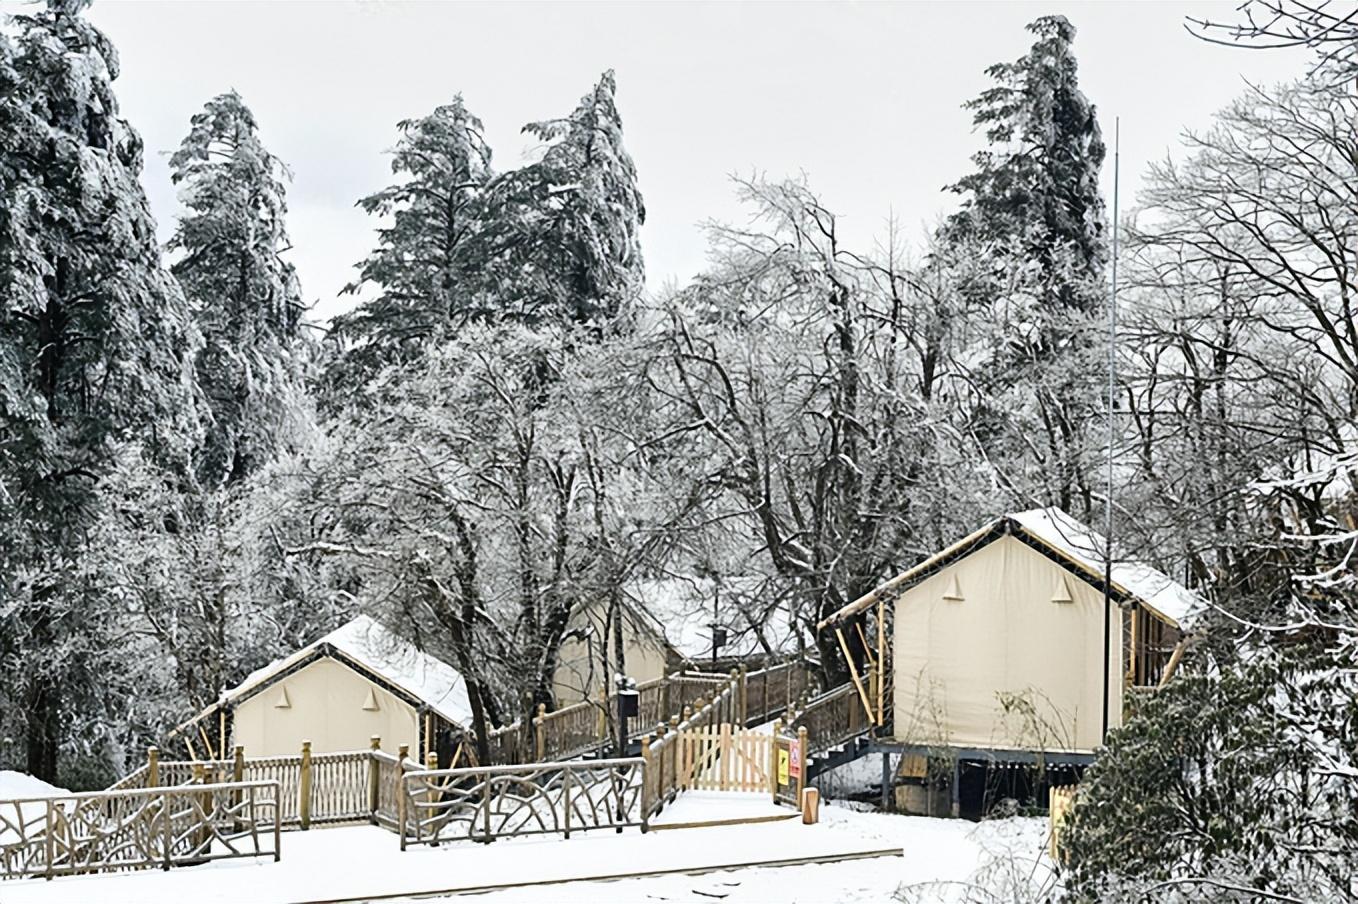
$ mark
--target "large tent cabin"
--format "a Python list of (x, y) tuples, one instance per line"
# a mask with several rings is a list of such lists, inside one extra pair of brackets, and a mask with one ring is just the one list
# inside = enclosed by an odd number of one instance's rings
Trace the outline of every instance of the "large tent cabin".
[(381, 737), (382, 747), (393, 753), (403, 744), (422, 758), (465, 733), (472, 720), (464, 677), (451, 666), (418, 648), (369, 617), (359, 616), (332, 632), (249, 674), (239, 685), (223, 693), (215, 703), (174, 730), (193, 759), (226, 758), (235, 745), (243, 746), (248, 756), (297, 755), (304, 739), (312, 742), (312, 750), (319, 753), (367, 749), (373, 736)]
[[(1025, 797), (1037, 788), (1021, 787), (1034, 762), (1072, 774), (1091, 761), (1107, 730), (1121, 725), (1129, 692), (1168, 681), (1182, 653), (1185, 626), (1201, 599), (1153, 567), (1113, 556), (1105, 604), (1105, 541), (1101, 536), (1057, 508), (1011, 513), (990, 523), (833, 614), (821, 625), (844, 635), (855, 616), (873, 615), (881, 625), (892, 624), (890, 650), (879, 650), (875, 661), (888, 662), (890, 697), (875, 709), (868, 680), (854, 676), (883, 746), (902, 753), (907, 776), (920, 789), (909, 806), (938, 813), (938, 794), (950, 794), (952, 815), (976, 815), (998, 796)], [(952, 777), (928, 774), (939, 763), (950, 763)]]

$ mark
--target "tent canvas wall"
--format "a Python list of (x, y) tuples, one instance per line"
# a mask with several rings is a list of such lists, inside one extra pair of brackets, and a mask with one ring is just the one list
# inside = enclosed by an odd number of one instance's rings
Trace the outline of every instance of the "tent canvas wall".
[[(1059, 565), (1014, 537), (1002, 537), (939, 571), (902, 593), (896, 604), (894, 634), (894, 737), (906, 743), (992, 749), (1090, 751), (1102, 741), (1104, 604), (1102, 591), (1071, 575)], [(1110, 725), (1120, 725), (1122, 688), (1120, 611), (1113, 600), (1108, 690)]]
[[(1114, 555), (1111, 567), (1105, 564), (1105, 538), (1056, 508), (1013, 513), (995, 521), (891, 581), (837, 615), (861, 611), (886, 592), (895, 592), (893, 642), (893, 737), (903, 743), (981, 749), (1089, 753), (1103, 741), (1106, 685), (1108, 728), (1121, 725), (1125, 691), (1134, 684), (1158, 681), (1185, 625), (1203, 602), (1194, 593), (1146, 564)], [(1103, 600), (1106, 568), (1111, 575), (1107, 608)], [(1105, 623), (1108, 628), (1108, 651), (1104, 650)]]

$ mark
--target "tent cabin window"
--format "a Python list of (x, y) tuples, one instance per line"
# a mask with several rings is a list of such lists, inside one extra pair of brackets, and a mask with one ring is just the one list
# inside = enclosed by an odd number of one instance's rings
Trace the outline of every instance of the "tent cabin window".
[(1175, 647), (1182, 636), (1179, 630), (1163, 621), (1140, 604), (1124, 612), (1123, 623), (1124, 648), (1127, 652), (1126, 679), (1129, 687), (1158, 687)]

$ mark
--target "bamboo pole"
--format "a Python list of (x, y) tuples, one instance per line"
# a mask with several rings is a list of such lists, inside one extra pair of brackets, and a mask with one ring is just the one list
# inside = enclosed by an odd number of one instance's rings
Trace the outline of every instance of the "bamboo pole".
[(841, 628), (837, 626), (835, 632), (853, 681), (870, 722), (874, 721), (873, 709), (856, 669)]
[(877, 621), (879, 677), (877, 688), (878, 724), (884, 726), (884, 688), (886, 681), (886, 667), (887, 663), (885, 637), (885, 602), (879, 599), (878, 604)]
[(1186, 649), (1187, 639), (1182, 639), (1176, 645), (1167, 664), (1160, 681), (1158, 687), (1162, 688), (1166, 686), (1172, 678), (1178, 667)]

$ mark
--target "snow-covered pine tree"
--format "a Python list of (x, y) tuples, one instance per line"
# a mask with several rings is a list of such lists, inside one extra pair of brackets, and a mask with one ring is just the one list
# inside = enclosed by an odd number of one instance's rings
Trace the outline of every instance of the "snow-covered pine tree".
[(609, 69), (568, 117), (527, 124), (523, 130), (548, 144), (539, 161), (504, 175), (490, 188), (489, 246), (500, 274), (501, 306), (528, 322), (556, 318), (579, 322), (611, 317), (644, 282), (644, 265), (640, 244), (640, 228), (646, 218), (634, 163), (623, 145), (622, 121), (616, 106), (614, 73)]
[(987, 140), (987, 148), (972, 157), (977, 169), (950, 188), (964, 196), (961, 209), (942, 226), (932, 265), (952, 279), (966, 315), (977, 327), (968, 332), (976, 346), (961, 354), (973, 363), (974, 399), (964, 417), (1019, 504), (1053, 504), (1087, 517), (1093, 504), (1089, 473), (1093, 463), (1083, 437), (1097, 407), (1095, 345), (1097, 313), (1103, 309), (1103, 272), (1106, 259), (1104, 213), (1097, 177), (1106, 152), (1092, 106), (1079, 89), (1072, 43), (1076, 29), (1063, 17), (1047, 15), (1028, 26), (1038, 38), (1027, 55), (1012, 63), (998, 64), (987, 71), (997, 84), (967, 104)]
[(106, 37), (82, 18), (83, 2), (52, 2), (46, 10), (12, 18), (0, 41), (0, 595), (0, 699), (8, 736), (24, 738), (26, 771), (49, 781), (56, 779), (59, 751), (75, 732), (70, 717), (81, 697), (97, 693), (103, 632), (115, 629), (97, 576), (81, 572), (91, 524), (99, 515), (99, 481), (109, 470), (119, 442), (140, 442), (161, 463), (186, 462), (192, 438), (191, 361), (197, 339), (182, 292), (162, 265), (153, 222), (139, 181), (143, 148), (137, 135), (120, 117), (111, 84), (119, 72), (116, 53)]
[(330, 369), (326, 385), (341, 392), (367, 379), (384, 365), (409, 359), (446, 328), (490, 314), (493, 305), (486, 288), (483, 253), (476, 240), (482, 225), (481, 192), (492, 176), (490, 149), (484, 141), (482, 124), (459, 95), (427, 116), (398, 123), (400, 138), (391, 158), (395, 183), (357, 202), (369, 214), (390, 218), (390, 224), (378, 230), (378, 245), (359, 266), (360, 278), (344, 290), (351, 294), (373, 285), (378, 293), (350, 312), (334, 319), (334, 333), (346, 350)]
[(1105, 150), (1094, 108), (1079, 88), (1072, 45), (1076, 28), (1063, 16), (1045, 16), (1027, 26), (1038, 39), (1027, 54), (1015, 62), (993, 65), (986, 72), (997, 84), (964, 106), (974, 112), (974, 126), (984, 129), (989, 147), (972, 157), (976, 170), (950, 187), (965, 197), (960, 211), (948, 219), (944, 234), (977, 239), (1019, 253), (1024, 261), (1039, 264), (1046, 291), (1045, 304), (1088, 309), (1098, 305), (1097, 283), (1106, 257), (1104, 207), (1098, 181)]
[(199, 386), (206, 397), (212, 421), (199, 456), (198, 475), (208, 490), (238, 481), (274, 456), (292, 434), (303, 387), (299, 363), (302, 304), (294, 267), (281, 257), (289, 246), (285, 226), (287, 168), (262, 145), (254, 116), (235, 91), (214, 97), (192, 118), (190, 131), (170, 160), (173, 181), (180, 186), (185, 212), (168, 247), (180, 255), (172, 267), (191, 305), (205, 342), (195, 361)]

